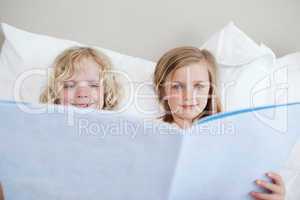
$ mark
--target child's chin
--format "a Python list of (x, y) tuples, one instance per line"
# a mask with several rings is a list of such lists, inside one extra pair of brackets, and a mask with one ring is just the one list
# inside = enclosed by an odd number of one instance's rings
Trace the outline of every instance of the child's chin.
[(93, 109), (97, 108), (97, 105), (93, 104), (91, 105), (90, 105), (86, 108), (93, 108)]
[(74, 105), (74, 104), (72, 105), (78, 108), (85, 109), (96, 109), (97, 107), (97, 105), (96, 104), (92, 104), (88, 105), (89, 104), (83, 105)]
[(93, 104), (89, 106), (86, 108), (93, 109), (99, 109), (99, 105), (95, 104)]
[(181, 118), (189, 120), (192, 120), (196, 118), (199, 114), (200, 113), (182, 113), (181, 116)]

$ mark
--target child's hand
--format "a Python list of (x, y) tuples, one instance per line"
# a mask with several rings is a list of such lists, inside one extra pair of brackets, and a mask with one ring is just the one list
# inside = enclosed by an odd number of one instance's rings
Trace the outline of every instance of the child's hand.
[(0, 185), (0, 200), (4, 200), (4, 196), (1, 184)]
[(284, 183), (282, 177), (278, 174), (271, 172), (270, 172), (266, 174), (272, 181), (274, 183), (270, 183), (262, 180), (256, 180), (256, 184), (261, 187), (269, 191), (270, 191), (270, 193), (252, 192), (251, 191), (251, 196), (256, 200), (284, 200), (285, 198), (285, 188)]

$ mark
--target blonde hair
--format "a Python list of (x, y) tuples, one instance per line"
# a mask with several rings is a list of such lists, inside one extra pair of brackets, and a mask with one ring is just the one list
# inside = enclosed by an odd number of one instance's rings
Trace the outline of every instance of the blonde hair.
[(173, 72), (179, 68), (184, 67), (190, 64), (197, 63), (203, 61), (205, 61), (208, 65), (209, 80), (210, 84), (208, 100), (207, 104), (203, 112), (194, 120), (217, 113), (222, 111), (220, 99), (217, 93), (217, 64), (213, 55), (209, 51), (205, 50), (200, 50), (199, 48), (186, 46), (188, 47), (180, 47), (172, 49), (165, 53), (159, 60), (156, 66), (154, 74), (154, 85), (159, 101), (162, 105), (165, 111), (165, 113), (161, 118), (166, 122), (172, 123), (174, 120), (170, 109), (167, 101), (164, 100), (165, 94), (165, 88), (164, 84), (169, 74), (173, 73)]
[(45, 89), (40, 96), (40, 102), (43, 103), (57, 104), (61, 104), (59, 97), (60, 92), (63, 90), (63, 84), (62, 82), (72, 77), (78, 66), (74, 63), (78, 63), (81, 59), (86, 58), (90, 58), (94, 60), (99, 66), (99, 70), (101, 75), (100, 80), (102, 80), (104, 84), (104, 104), (103, 109), (109, 110), (115, 107), (118, 103), (119, 98), (120, 94), (118, 90), (119, 86), (112, 72), (112, 65), (110, 59), (106, 55), (99, 51), (95, 49), (88, 47), (72, 47), (65, 50), (60, 54), (56, 58), (53, 64), (53, 70), (54, 70), (49, 79), (48, 84)]

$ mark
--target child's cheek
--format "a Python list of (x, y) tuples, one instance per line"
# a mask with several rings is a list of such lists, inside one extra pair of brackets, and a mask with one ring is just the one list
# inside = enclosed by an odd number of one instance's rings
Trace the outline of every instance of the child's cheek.
[(63, 99), (62, 100), (64, 101), (62, 101), (64, 105), (68, 105), (71, 104), (72, 94), (70, 93), (73, 93), (68, 90), (64, 90), (63, 93), (62, 97)]
[(182, 102), (183, 96), (183, 95), (181, 91), (176, 91), (168, 90), (166, 93), (164, 98), (163, 99), (168, 101), (172, 101), (173, 102), (172, 104), (176, 103), (180, 103), (181, 100)]
[(97, 102), (101, 105), (103, 104), (104, 100), (104, 95), (102, 91), (100, 90), (94, 90), (96, 91), (92, 91), (92, 96), (93, 100)]
[(204, 91), (199, 92), (196, 97), (196, 100), (198, 105), (198, 109), (201, 110), (202, 113), (203, 109), (206, 107), (208, 100), (209, 96), (208, 92), (209, 94), (209, 90), (205, 91), (207, 90), (202, 90)]
[(201, 90), (196, 92), (195, 94), (195, 98), (197, 99), (201, 99), (202, 101), (206, 101), (209, 97), (209, 88), (205, 88)]
[(172, 113), (176, 113), (180, 111), (182, 102), (180, 98), (181, 97), (175, 96), (173, 96), (168, 99), (168, 103)]

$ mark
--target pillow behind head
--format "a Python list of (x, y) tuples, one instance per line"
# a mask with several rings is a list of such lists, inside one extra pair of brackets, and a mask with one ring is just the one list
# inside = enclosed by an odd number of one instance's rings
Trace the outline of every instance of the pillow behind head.
[(291, 54), (290, 54), (276, 60), (276, 67), (273, 71), (274, 77), (273, 87), (275, 91), (281, 95), (280, 99), (280, 103), (291, 102), (300, 102), (300, 94), (299, 90), (300, 84), (300, 52), (297, 53)]
[(262, 48), (231, 22), (220, 31), (213, 35), (202, 47), (203, 48), (207, 49), (213, 53), (219, 66), (219, 84), (222, 104), (225, 111), (228, 111), (240, 109), (260, 106), (272, 103), (269, 87), (270, 83), (269, 81), (270, 71), (274, 66), (275, 57), (273, 53), (265, 48)]

